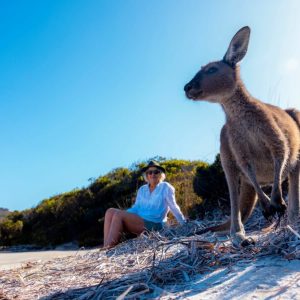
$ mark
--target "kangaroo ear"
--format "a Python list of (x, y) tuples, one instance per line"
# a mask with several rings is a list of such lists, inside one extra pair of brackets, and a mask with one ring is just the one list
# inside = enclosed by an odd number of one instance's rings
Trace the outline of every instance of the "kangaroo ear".
[(250, 29), (248, 26), (244, 26), (246, 27), (241, 28), (234, 36), (231, 41), (223, 60), (231, 65), (235, 65), (240, 61), (242, 60), (246, 53), (247, 52), (250, 35)]

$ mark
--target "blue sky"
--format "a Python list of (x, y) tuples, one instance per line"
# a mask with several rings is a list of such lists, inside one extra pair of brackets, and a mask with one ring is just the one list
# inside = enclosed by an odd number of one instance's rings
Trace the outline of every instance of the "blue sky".
[(249, 1), (135, 0), (80, 1), (74, 0), (29, 1), (0, 1), (0, 133), (1, 139), (0, 206), (13, 210), (33, 207), (45, 198), (80, 187), (87, 186), (89, 177), (97, 177), (117, 167), (128, 167), (133, 163), (158, 155), (168, 158), (197, 159), (212, 162), (219, 149), (219, 133), (224, 121), (224, 115), (219, 105), (202, 102), (194, 103), (185, 99), (182, 86), (207, 62), (222, 58), (234, 33), (242, 26), (249, 25), (252, 30), (248, 52), (241, 65), (241, 74), (248, 89), (253, 96), (282, 107), (300, 107), (300, 88), (299, 79), (300, 57), (300, 2), (296, 0), (280, 1)]

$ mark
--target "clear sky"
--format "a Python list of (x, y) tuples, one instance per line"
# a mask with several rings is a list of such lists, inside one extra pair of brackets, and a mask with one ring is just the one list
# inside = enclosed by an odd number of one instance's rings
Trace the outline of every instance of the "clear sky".
[(300, 1), (294, 0), (215, 1), (171, 0), (82, 0), (4, 1), (0, 2), (0, 135), (1, 139), (0, 156), (1, 161), (0, 178), (0, 206), (13, 210), (33, 207), (45, 198), (88, 185), (88, 178), (101, 176), (116, 167), (128, 167), (133, 163), (159, 155), (167, 158), (196, 159), (212, 162), (219, 149), (219, 133), (224, 121), (224, 115), (219, 105), (202, 102), (194, 103), (184, 97), (183, 87), (203, 64), (222, 58), (232, 37), (240, 27), (247, 25), (252, 29), (248, 52), (241, 65), (241, 74), (248, 89), (253, 96), (282, 107), (300, 107), (300, 20)]

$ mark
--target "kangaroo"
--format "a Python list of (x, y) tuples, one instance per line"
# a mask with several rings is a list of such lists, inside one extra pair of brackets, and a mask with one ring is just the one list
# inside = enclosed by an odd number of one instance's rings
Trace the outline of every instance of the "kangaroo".
[[(220, 156), (230, 194), (231, 216), (228, 221), (220, 225), (204, 229), (202, 232), (213, 231), (230, 231), (234, 243), (244, 246), (254, 242), (246, 237), (243, 224), (251, 214), (258, 198), (260, 202), (264, 216), (269, 218), (275, 215), (282, 216), (287, 209), (289, 223), (294, 224), (298, 221), (300, 204), (299, 197), (300, 149), (300, 112), (295, 109), (283, 110), (276, 106), (264, 103), (250, 95), (242, 81), (238, 64), (244, 57), (247, 52), (251, 29), (247, 26), (242, 28), (235, 34), (230, 43), (226, 53), (222, 60), (210, 63), (204, 66), (184, 88), (187, 98), (197, 101), (207, 101), (221, 104), (226, 116), (226, 121), (221, 131), (220, 139), (221, 143)], [(289, 183), (288, 208), (282, 196), (281, 183), (288, 177)], [(271, 200), (264, 192), (261, 187), (272, 184)]]

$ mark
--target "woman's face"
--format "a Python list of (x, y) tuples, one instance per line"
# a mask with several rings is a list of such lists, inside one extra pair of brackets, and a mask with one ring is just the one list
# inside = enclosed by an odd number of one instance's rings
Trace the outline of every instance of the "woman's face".
[(146, 174), (148, 182), (151, 186), (156, 185), (160, 182), (161, 175), (161, 171), (158, 169), (154, 167), (150, 167), (146, 172)]

